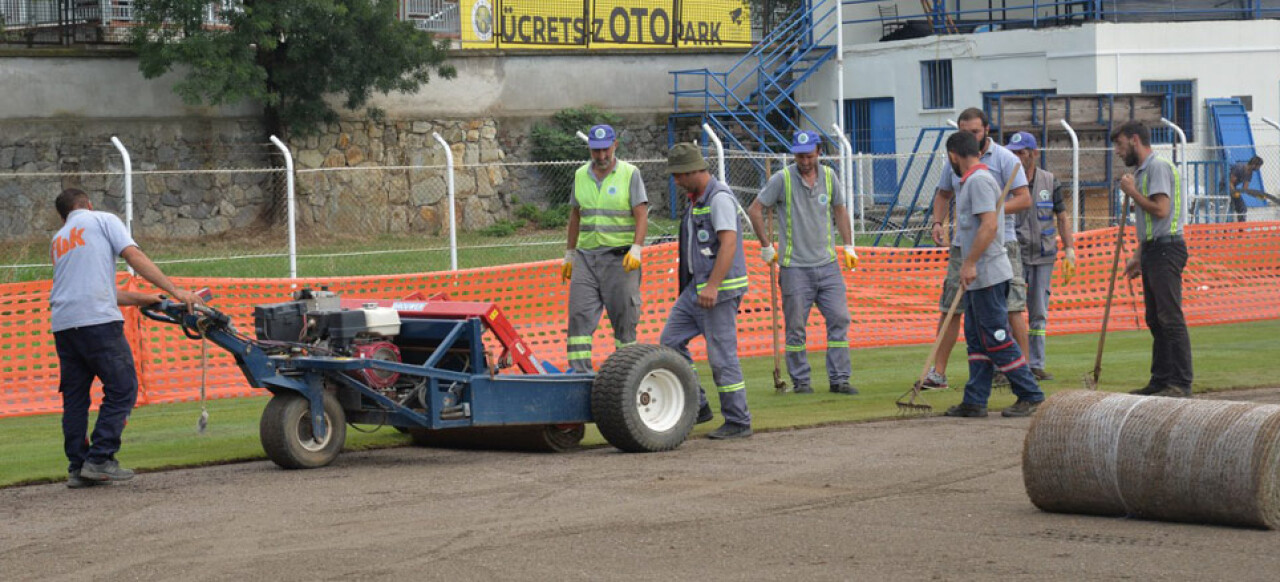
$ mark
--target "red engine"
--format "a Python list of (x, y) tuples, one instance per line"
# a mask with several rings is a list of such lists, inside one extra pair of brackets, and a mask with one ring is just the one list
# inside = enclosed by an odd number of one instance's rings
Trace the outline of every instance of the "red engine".
[[(401, 362), (401, 356), (399, 348), (390, 341), (376, 340), (365, 343), (356, 343), (351, 347), (352, 357), (364, 359), (373, 359), (392, 362)], [(385, 370), (367, 368), (353, 372), (354, 376), (372, 388), (377, 389), (391, 388), (399, 377), (399, 373)]]

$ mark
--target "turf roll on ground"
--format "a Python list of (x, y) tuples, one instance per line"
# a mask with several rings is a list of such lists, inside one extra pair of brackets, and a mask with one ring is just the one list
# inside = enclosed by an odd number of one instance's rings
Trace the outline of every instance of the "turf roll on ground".
[(1082, 391), (1058, 392), (1040, 407), (1030, 426), (1023, 448), (1023, 478), (1031, 502), (1043, 511), (1146, 518), (1158, 520), (1272, 528), (1280, 527), (1280, 494), (1277, 473), (1280, 467), (1280, 406), (1240, 402), (1150, 397)]

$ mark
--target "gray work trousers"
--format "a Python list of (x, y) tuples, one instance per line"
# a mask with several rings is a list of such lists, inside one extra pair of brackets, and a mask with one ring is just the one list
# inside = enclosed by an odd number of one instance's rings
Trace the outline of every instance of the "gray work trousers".
[(1037, 265), (1023, 264), (1023, 273), (1027, 287), (1027, 311), (1029, 334), (1029, 341), (1027, 357), (1030, 368), (1044, 370), (1046, 362), (1046, 345), (1047, 309), (1051, 293), (1051, 280), (1054, 264), (1041, 264)]
[(616, 349), (636, 342), (636, 329), (641, 309), (641, 268), (627, 273), (623, 266), (623, 255), (611, 253), (591, 253), (578, 250), (575, 255), (574, 267), (570, 284), (567, 352), (569, 367), (574, 372), (592, 372), (592, 337), (599, 324), (602, 310), (607, 312), (614, 334)]
[[(727, 423), (750, 426), (751, 418), (747, 404), (745, 384), (737, 352), (736, 316), (742, 297), (721, 301), (710, 309), (704, 309), (698, 303), (694, 285), (690, 284), (680, 295), (672, 309), (660, 337), (660, 343), (675, 350), (692, 361), (687, 345), (695, 336), (702, 335), (705, 341), (713, 378), (719, 393), (721, 413)], [(705, 393), (700, 387), (700, 407), (707, 404)]]
[(826, 366), (829, 380), (832, 385), (847, 381), (851, 374), (848, 335), (851, 320), (848, 307), (846, 288), (838, 263), (833, 262), (817, 267), (780, 267), (779, 272), (779, 285), (781, 290), (785, 323), (785, 349), (788, 372), (795, 385), (810, 385), (811, 367), (807, 359), (806, 338), (806, 327), (812, 307), (816, 305), (826, 323), (827, 335)]

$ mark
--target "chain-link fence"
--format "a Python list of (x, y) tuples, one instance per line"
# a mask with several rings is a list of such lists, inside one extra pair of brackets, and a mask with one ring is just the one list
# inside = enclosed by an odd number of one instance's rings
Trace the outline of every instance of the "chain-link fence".
[[(132, 155), (132, 174), (126, 178), (123, 155), (110, 145), (44, 151), (38, 148), (17, 149), (0, 174), (0, 283), (50, 278), (48, 240), (61, 224), (52, 202), (62, 188), (77, 187), (88, 191), (96, 208), (127, 216), (126, 181), (132, 186), (131, 228), (141, 247), (170, 275), (281, 278), (290, 275), (287, 159), (271, 144), (211, 143), (198, 146), (152, 147)], [(450, 269), (453, 251), (460, 269), (561, 258), (575, 173), (586, 161), (535, 163), (488, 159), (460, 145), (453, 145), (453, 213), (450, 217), (449, 170), (443, 148), (424, 149), (396, 167), (353, 158), (314, 160), (295, 171), (296, 272), (299, 277), (411, 273)], [(937, 180), (949, 169), (944, 152), (935, 150), (895, 155), (856, 155), (850, 160), (849, 205), (857, 244), (867, 246), (932, 246), (928, 232)], [(1250, 154), (1198, 146), (1189, 149), (1183, 175), (1191, 223), (1280, 219), (1274, 194), (1280, 190), (1280, 146), (1268, 145), (1250, 150), (1264, 162), (1243, 187), (1231, 188), (1229, 159), (1247, 162)], [(1106, 148), (1079, 150), (1079, 217), (1084, 229), (1113, 225), (1125, 211), (1115, 183), (1128, 169)], [(675, 239), (684, 196), (675, 192), (663, 159), (628, 160), (640, 170), (650, 203), (649, 243)], [(791, 162), (790, 156), (727, 152), (724, 162), (727, 181), (747, 208), (773, 174)], [(1056, 174), (1070, 197), (1073, 171), (1071, 150), (1044, 149), (1042, 166)], [(840, 174), (840, 158), (828, 155), (821, 160)], [(713, 172), (719, 171), (714, 150), (707, 156)], [(1158, 153), (1171, 158), (1169, 146), (1157, 146)], [(1233, 190), (1241, 192), (1244, 208), (1232, 197)], [(449, 238), (456, 223), (456, 243)]]

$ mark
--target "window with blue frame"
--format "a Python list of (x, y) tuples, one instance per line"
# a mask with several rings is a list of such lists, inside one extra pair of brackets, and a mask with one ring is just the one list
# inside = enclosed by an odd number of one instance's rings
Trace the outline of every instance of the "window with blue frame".
[[(1194, 141), (1193, 123), (1194, 117), (1194, 94), (1195, 80), (1180, 80), (1176, 81), (1141, 81), (1141, 93), (1155, 93), (1164, 95), (1164, 100), (1162, 108), (1162, 116), (1170, 120), (1184, 131), (1188, 142)], [(1176, 136), (1170, 127), (1151, 127), (1151, 138), (1153, 143), (1172, 143), (1176, 140)]]
[(941, 60), (921, 61), (922, 101), (923, 109), (953, 109), (952, 61), (947, 59)]

